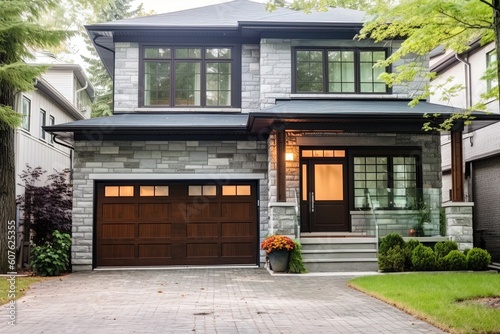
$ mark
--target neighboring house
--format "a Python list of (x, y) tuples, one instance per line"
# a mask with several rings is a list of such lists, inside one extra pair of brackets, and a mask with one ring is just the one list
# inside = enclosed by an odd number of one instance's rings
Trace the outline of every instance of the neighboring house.
[[(466, 200), (474, 203), (473, 227), (474, 231), (474, 246), (485, 248), (491, 253), (494, 262), (500, 262), (500, 208), (497, 204), (497, 200), (500, 196), (500, 123), (495, 123), (464, 135), (463, 140), (466, 186), (464, 191)], [(497, 85), (496, 80), (490, 81), (481, 79), (490, 63), (496, 62), (495, 44), (480, 45), (478, 41), (466, 52), (459, 55), (450, 52), (434, 55), (430, 61), (431, 70), (437, 72), (438, 76), (431, 84), (436, 87), (444, 84), (452, 78), (451, 84), (463, 84), (463, 90), (446, 102), (440, 101), (441, 95), (439, 90), (431, 97), (431, 101), (440, 104), (446, 103), (453, 107), (468, 108), (482, 101), (481, 96), (491, 87)], [(445, 134), (442, 138), (443, 202), (450, 201), (451, 175), (450, 176), (451, 163), (449, 159), (450, 155), (450, 142), (449, 135)], [(486, 101), (487, 111), (499, 114), (499, 103), (497, 99)]]
[[(189, 10), (86, 26), (103, 63), (114, 80), (114, 116), (46, 127), (50, 131), (75, 145), (72, 270), (88, 270), (104, 266), (197, 265), (261, 265), (266, 258), (259, 246), (265, 236), (274, 232), (300, 237), (307, 268), (311, 270), (377, 270), (376, 236), (396, 231), (406, 236), (424, 218), (423, 230), (428, 240), (438, 240), (441, 191), (440, 134), (421, 132), (424, 113), (440, 113), (444, 117), (460, 110), (423, 102), (411, 110), (407, 104), (424, 82), (388, 87), (377, 78), (384, 69), (373, 67), (376, 62), (387, 57), (399, 45), (399, 41), (376, 44), (369, 40), (353, 40), (363, 24), (364, 12), (340, 9), (308, 14), (281, 8), (269, 14), (263, 4), (245, 0), (236, 1)], [(413, 60), (403, 59), (392, 67), (393, 72), (401, 64)], [(425, 200), (427, 211), (418, 205)], [(489, 119), (483, 115), (477, 121)]]
[[(46, 53), (37, 53), (33, 64), (51, 66), (41, 77), (36, 79), (35, 91), (18, 93), (16, 97), (15, 110), (24, 116), (21, 126), (15, 130), (15, 168), (17, 177), (16, 196), (23, 194), (24, 188), (18, 184), (23, 183), (19, 176), (28, 164), (33, 168), (40, 166), (48, 172), (41, 178), (41, 182), (45, 182), (47, 176), (56, 170), (61, 171), (67, 168), (72, 168), (72, 149), (66, 144), (54, 140), (51, 134), (44, 131), (42, 127), (86, 119), (89, 114), (89, 107), (93, 97), (93, 89), (80, 66), (72, 64), (61, 64), (52, 56)], [(29, 244), (29, 239), (24, 241)]]

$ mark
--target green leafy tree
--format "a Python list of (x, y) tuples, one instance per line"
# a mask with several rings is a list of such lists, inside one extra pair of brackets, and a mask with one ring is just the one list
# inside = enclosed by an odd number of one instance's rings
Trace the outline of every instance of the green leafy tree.
[[(97, 54), (88, 36), (84, 32), (87, 50), (91, 55), (82, 57), (87, 64), (87, 69), (91, 81), (94, 86), (96, 95), (94, 102), (91, 107), (92, 108), (91, 117), (112, 116), (113, 94), (113, 84), (111, 78)], [(112, 0), (104, 6), (94, 9), (95, 23), (105, 22), (129, 18), (143, 15), (142, 3), (137, 9), (132, 9), (132, 0)]]
[[(442, 45), (447, 50), (458, 53), (462, 53), (470, 48), (471, 44), (477, 41), (483, 44), (496, 41), (498, 46), (500, 29), (500, 0), (403, 0), (395, 5), (388, 3), (380, 2), (372, 11), (373, 16), (371, 21), (365, 24), (359, 36), (361, 38), (370, 38), (378, 42), (397, 39), (403, 39), (399, 48), (385, 61), (380, 63), (380, 66), (388, 66), (401, 59), (413, 56), (417, 59), (425, 56), (437, 47)], [(384, 73), (383, 78), (388, 85), (404, 82), (413, 81), (417, 76), (422, 75), (429, 79), (433, 78), (434, 74), (419, 66), (420, 62), (416, 61), (403, 66), (399, 66), (396, 73)], [(449, 130), (455, 119), (464, 119), (467, 124), (471, 119), (469, 111), (462, 114), (456, 114), (442, 124), (435, 124), (428, 122), (424, 128), (428, 129)], [(412, 104), (417, 104), (419, 99), (427, 98), (432, 92), (430, 85), (426, 85), (423, 96), (416, 96)], [(500, 73), (496, 65), (485, 74), (491, 76), (495, 73), (496, 77), (500, 77)], [(457, 85), (450, 85), (449, 91), (444, 93), (445, 97), (449, 93), (457, 90)], [(498, 97), (498, 88), (493, 92), (488, 95)], [(472, 108), (485, 108), (479, 104)]]
[(295, 10), (303, 10), (309, 12), (315, 10), (323, 11), (330, 7), (336, 7), (352, 9), (365, 11), (373, 6), (373, 1), (367, 0), (360, 0), (356, 1), (350, 0), (270, 0), (267, 4), (267, 8), (270, 10), (274, 10), (278, 7), (286, 7)]
[(70, 32), (59, 30), (53, 30), (37, 23), (42, 15), (57, 5), (58, 1), (54, 0), (20, 0), (16, 1), (0, 1), (0, 10), (1, 14), (0, 25), (0, 168), (1, 172), (0, 177), (0, 272), (4, 273), (15, 269), (8, 262), (9, 249), (7, 228), (8, 222), (13, 221), (16, 213), (14, 147), (14, 128), (20, 124), (21, 119), (19, 114), (14, 111), (14, 106), (17, 94), (23, 91), (29, 91), (34, 89), (35, 78), (45, 71), (46, 67), (29, 65), (24, 61), (32, 57), (32, 49), (52, 47), (56, 46), (69, 36)]

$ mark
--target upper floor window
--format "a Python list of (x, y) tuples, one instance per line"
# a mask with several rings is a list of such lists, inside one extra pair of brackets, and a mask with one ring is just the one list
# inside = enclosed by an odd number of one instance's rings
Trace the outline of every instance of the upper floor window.
[(388, 89), (386, 85), (378, 76), (388, 70), (383, 67), (375, 67), (374, 65), (378, 62), (386, 59), (386, 50), (378, 49), (335, 49), (325, 48), (303, 49), (295, 49), (294, 89), (295, 93), (376, 93), (380, 94), (387, 93)]
[(228, 107), (235, 106), (235, 81), (233, 77), (235, 58), (235, 50), (231, 47), (188, 47), (174, 46), (170, 47), (154, 46), (143, 46), (142, 51), (142, 83), (141, 101), (143, 106), (190, 107)]
[(29, 99), (25, 96), (23, 96), (22, 101), (22, 108), (21, 113), (22, 111), (22, 117), (21, 127), (26, 130), (30, 131), (31, 108), (31, 100)]
[(46, 134), (43, 128), (46, 124), (46, 111), (42, 109), (40, 109), (40, 139), (41, 139), (45, 140)]
[[(496, 51), (495, 49), (487, 53), (486, 58), (487, 56), (486, 62), (487, 60), (487, 68), (490, 68), (490, 66), (495, 66), (497, 63), (497, 58)], [(487, 79), (487, 90), (489, 90), (497, 86), (498, 84), (498, 80), (497, 78)]]

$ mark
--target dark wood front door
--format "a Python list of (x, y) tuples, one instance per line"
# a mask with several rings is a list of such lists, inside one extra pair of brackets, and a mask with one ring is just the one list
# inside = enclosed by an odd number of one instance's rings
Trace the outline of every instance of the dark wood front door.
[(346, 161), (342, 158), (326, 158), (316, 159), (313, 158), (309, 159), (303, 159), (301, 163), (302, 168), (301, 173), (302, 182), (301, 205), (301, 230), (305, 232), (344, 232), (349, 231), (348, 216), (347, 186), (346, 169)]
[(256, 264), (258, 255), (256, 184), (248, 181), (232, 184), (205, 183), (195, 181), (187, 183), (166, 183), (156, 182), (152, 184), (132, 182), (117, 184), (98, 184), (97, 189), (98, 194), (96, 215), (96, 266), (103, 266), (195, 265), (250, 264)]

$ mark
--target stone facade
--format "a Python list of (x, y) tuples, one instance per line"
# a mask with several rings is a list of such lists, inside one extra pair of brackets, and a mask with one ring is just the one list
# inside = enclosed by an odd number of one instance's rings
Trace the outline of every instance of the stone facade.
[(73, 180), (74, 190), (72, 238), (73, 236), (72, 257), (73, 270), (92, 270), (92, 264), (95, 185), (95, 180), (142, 180), (155, 179), (168, 180), (173, 178), (177, 180), (204, 179), (224, 180), (245, 178), (259, 181), (260, 221), (260, 239), (269, 233), (268, 216), (267, 143), (258, 141), (138, 141), (75, 141), (75, 156)]
[(473, 227), (472, 216), (474, 203), (470, 202), (449, 202), (447, 203), (443, 203), (443, 208), (445, 209), (446, 221), (447, 224), (446, 229), (446, 235), (450, 237), (450, 239), (458, 243), (459, 250), (463, 251), (464, 250), (473, 248)]

